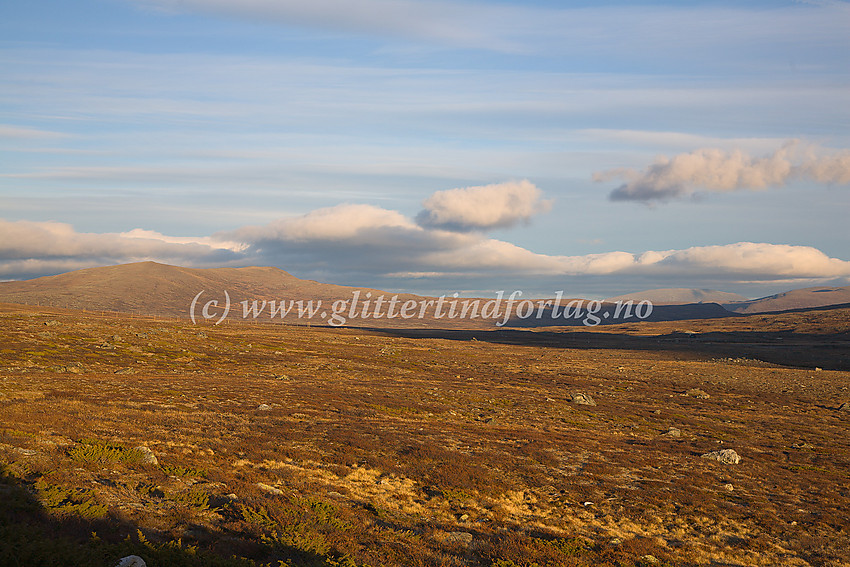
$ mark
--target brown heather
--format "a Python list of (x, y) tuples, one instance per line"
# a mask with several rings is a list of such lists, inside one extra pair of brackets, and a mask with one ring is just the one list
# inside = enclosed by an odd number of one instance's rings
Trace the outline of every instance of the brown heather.
[[(850, 566), (850, 413), (837, 408), (850, 399), (850, 309), (702, 321), (527, 331), (376, 330), (230, 323), (218, 326), (7, 305), (0, 308), (0, 565), (112, 566), (122, 555), (138, 554), (150, 565), (457, 566), (634, 566), (667, 565)], [(727, 466), (699, 456), (723, 448), (736, 449), (743, 461)], [(570, 403), (575, 392), (590, 394), (597, 406)], [(158, 464), (146, 462), (141, 446), (152, 449)], [(686, 395), (694, 387), (709, 394), (708, 399)]]

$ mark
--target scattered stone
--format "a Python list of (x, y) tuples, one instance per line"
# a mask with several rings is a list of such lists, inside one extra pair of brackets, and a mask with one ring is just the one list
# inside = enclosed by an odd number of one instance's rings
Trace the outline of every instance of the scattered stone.
[(457, 531), (452, 532), (448, 532), (440, 538), (444, 543), (451, 544), (458, 544), (467, 546), (471, 545), (473, 541), (473, 535), (467, 532)]
[(727, 484), (724, 484), (724, 489), (731, 492), (734, 491), (734, 488), (733, 484), (729, 483), (725, 483)]
[(134, 449), (141, 455), (141, 463), (148, 464), (157, 465), (158, 461), (155, 455), (151, 449), (145, 446), (139, 446)]
[(722, 449), (724, 450), (715, 451), (700, 455), (704, 458), (718, 461), (725, 464), (738, 464), (742, 458), (733, 449)]
[(814, 447), (813, 445), (808, 443), (804, 442), (801, 441), (792, 445), (792, 448), (799, 449), (813, 449)]
[(34, 456), (38, 454), (38, 451), (34, 450), (16, 447), (13, 447), (12, 450), (25, 456)]
[(609, 543), (612, 546), (618, 546), (622, 544), (623, 542), (623, 540), (619, 538), (614, 538), (610, 540)]
[(700, 399), (706, 399), (710, 398), (710, 395), (701, 389), (697, 388), (692, 388), (685, 393), (688, 395)]
[(572, 394), (571, 402), (579, 405), (596, 406), (597, 404), (589, 394), (581, 393)]
[(823, 370), (822, 368), (818, 367), (816, 367), (815, 370), (817, 372), (819, 372)]
[(118, 375), (131, 374), (132, 374), (136, 371), (131, 367), (123, 367), (125, 368), (120, 368), (114, 371), (114, 374)]
[(640, 559), (644, 562), (649, 564), (654, 565), (660, 564), (660, 560), (655, 557), (656, 556), (650, 555), (645, 555), (640, 557)]
[(264, 403), (258, 406), (258, 411), (269, 411), (273, 409), (272, 406), (269, 405)]
[(460, 521), (465, 521), (469, 520), (469, 515), (467, 514), (462, 514), (459, 518)]
[(283, 491), (275, 487), (261, 483), (256, 483), (257, 487), (264, 491), (274, 495), (283, 495), (284, 493)]
[(668, 431), (664, 434), (665, 436), (676, 437), (681, 437), (681, 430), (677, 428), (673, 427), (670, 427)]
[(225, 498), (229, 499), (227, 500), (235, 501), (239, 499), (238, 495), (237, 495), (234, 493), (230, 493), (225, 495)]
[(652, 412), (656, 415), (659, 415), (663, 412), (659, 409)]
[(140, 557), (135, 555), (132, 555), (121, 558), (115, 567), (147, 567), (146, 562)]

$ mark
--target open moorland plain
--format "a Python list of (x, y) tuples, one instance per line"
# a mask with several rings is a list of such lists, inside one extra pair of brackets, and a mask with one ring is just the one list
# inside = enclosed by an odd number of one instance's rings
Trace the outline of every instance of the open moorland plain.
[(850, 308), (728, 318), (571, 328), (472, 330), (335, 328), (229, 322), (219, 325), (4, 304), (0, 311), (0, 565), (110, 566), (133, 553), (150, 565), (457, 566), (569, 566), (732, 565), (849, 566), (850, 555)]

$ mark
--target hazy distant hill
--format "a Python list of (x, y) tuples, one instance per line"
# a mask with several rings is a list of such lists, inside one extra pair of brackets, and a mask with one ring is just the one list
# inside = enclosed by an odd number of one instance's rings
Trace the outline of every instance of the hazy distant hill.
[[(391, 327), (493, 328), (495, 321), (461, 316), (436, 318), (433, 305), (409, 318), (377, 319), (372, 315), (362, 318), (365, 301), (371, 297), (370, 313), (374, 314), (375, 300), (382, 295), (386, 302), (395, 295), (400, 303), (413, 300), (420, 306), (436, 298), (329, 284), (300, 279), (278, 268), (261, 267), (194, 269), (149, 262), (86, 269), (31, 280), (0, 283), (0, 302), (17, 303), (75, 309), (113, 311), (136, 314), (187, 318), (193, 299), (202, 291), (195, 308), (196, 318), (201, 319), (203, 306), (210, 300), (219, 301), (219, 309), (210, 309), (211, 314), (221, 313), (227, 290), (231, 303), (230, 318), (244, 319), (245, 310), (240, 302), (257, 300), (259, 308), (265, 300), (269, 305), (255, 320), (262, 321), (281, 321), (280, 314), (271, 318), (270, 302), (287, 302), (291, 310), (285, 321), (323, 325), (331, 322), (333, 303), (343, 300), (351, 302), (356, 295), (360, 298), (354, 313), (345, 307), (342, 315), (348, 325)], [(651, 290), (612, 298), (606, 301), (650, 299), (656, 305), (649, 321), (714, 318), (732, 314), (722, 308), (719, 304), (736, 313), (744, 314), (850, 303), (850, 287), (840, 288), (808, 288), (750, 301), (735, 294), (708, 290), (680, 289)], [(582, 324), (583, 317), (571, 319), (545, 317), (523, 320), (513, 317), (508, 325), (527, 327)], [(312, 317), (298, 317), (299, 301), (322, 306)], [(603, 318), (600, 324), (612, 324), (627, 321), (613, 318)], [(389, 312), (386, 303), (381, 313)], [(482, 303), (493, 299), (483, 298)]]
[[(190, 305), (197, 293), (204, 291), (198, 301), (198, 313), (207, 301), (215, 299), (223, 306), (226, 290), (231, 295), (232, 315), (241, 317), (243, 309), (239, 302), (245, 300), (305, 301), (320, 300), (328, 306), (337, 299), (351, 299), (355, 292), (360, 291), (361, 296), (387, 294), (378, 290), (335, 285), (300, 279), (278, 268), (272, 267), (219, 268), (207, 269), (184, 268), (152, 262), (136, 263), (86, 269), (31, 280), (0, 283), (0, 301), (77, 309), (115, 311), (148, 315), (188, 317)], [(419, 299), (418, 296), (399, 294), (399, 300)], [(269, 319), (267, 312), (257, 320)], [(322, 320), (317, 317), (314, 323), (321, 324)]]
[(729, 302), (724, 306), (731, 311), (745, 314), (811, 308), (850, 303), (850, 286), (844, 287), (815, 287), (798, 289), (754, 300), (738, 302)]
[[(347, 324), (364, 326), (393, 327), (492, 328), (502, 315), (488, 319), (465, 317), (435, 317), (434, 298), (398, 293), (399, 303), (412, 300), (417, 303), (416, 316), (407, 319), (397, 316), (393, 319), (374, 317), (375, 300), (382, 295), (386, 301), (397, 294), (373, 289), (342, 286), (300, 279), (278, 268), (259, 267), (199, 269), (178, 267), (152, 262), (141, 262), (121, 265), (86, 269), (24, 281), (0, 283), (0, 302), (17, 303), (75, 309), (111, 311), (148, 315), (189, 318), (192, 301), (199, 292), (203, 292), (196, 303), (194, 312), (197, 320), (201, 320), (203, 306), (210, 300), (218, 301), (218, 307), (210, 310), (211, 315), (222, 314), (226, 290), (231, 300), (230, 319), (244, 319), (245, 309), (241, 302), (247, 300), (249, 309), (255, 299), (260, 308), (263, 302), (289, 303), (292, 310), (286, 322), (323, 325), (331, 321), (332, 305), (341, 300), (351, 301), (358, 294), (359, 302), (354, 314), (348, 309), (342, 312)], [(716, 304), (658, 306), (648, 320), (667, 320), (711, 318), (733, 315)], [(581, 325), (585, 316), (555, 319), (545, 316), (528, 319), (511, 318), (508, 325), (521, 327)], [(299, 306), (291, 303), (323, 302), (321, 308), (311, 317), (298, 317)], [(254, 320), (281, 322), (281, 316), (271, 317), (270, 305)], [(361, 317), (366, 300), (371, 297), (370, 317)], [(600, 324), (623, 323), (625, 319), (601, 318)], [(431, 302), (420, 318), (418, 305)], [(382, 311), (386, 315), (389, 307), (385, 304)], [(483, 297), (481, 304), (493, 300)]]
[(608, 298), (606, 302), (612, 302), (632, 300), (636, 301), (648, 300), (655, 304), (675, 304), (680, 305), (698, 303), (715, 303), (722, 304), (742, 302), (746, 302), (747, 298), (738, 294), (714, 290), (681, 288), (666, 288), (641, 291)]

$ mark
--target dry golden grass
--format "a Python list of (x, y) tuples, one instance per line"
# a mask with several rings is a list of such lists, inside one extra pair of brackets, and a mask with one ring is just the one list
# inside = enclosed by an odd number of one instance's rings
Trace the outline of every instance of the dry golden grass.
[[(847, 370), (836, 370), (847, 355), (847, 310), (750, 322), (711, 321), (667, 323), (586, 331), (484, 332), (388, 331), (253, 325), (197, 326), (174, 320), (130, 319), (6, 306), (0, 316), (0, 565), (107, 565), (132, 551), (154, 565), (494, 565), (500, 567), (544, 565), (850, 565), (850, 435), (850, 413), (836, 410), (850, 396)], [(748, 333), (781, 331), (799, 351), (797, 368), (754, 359), (762, 345)], [(734, 448), (744, 460), (733, 467), (699, 457), (717, 448)], [(568, 400), (575, 391), (592, 395), (597, 406), (575, 405)], [(159, 463), (145, 463), (137, 446), (150, 447)], [(704, 400), (686, 393), (696, 387), (711, 395)], [(680, 437), (665, 434), (672, 426), (681, 430)], [(680, 337), (676, 329), (699, 333)]]

